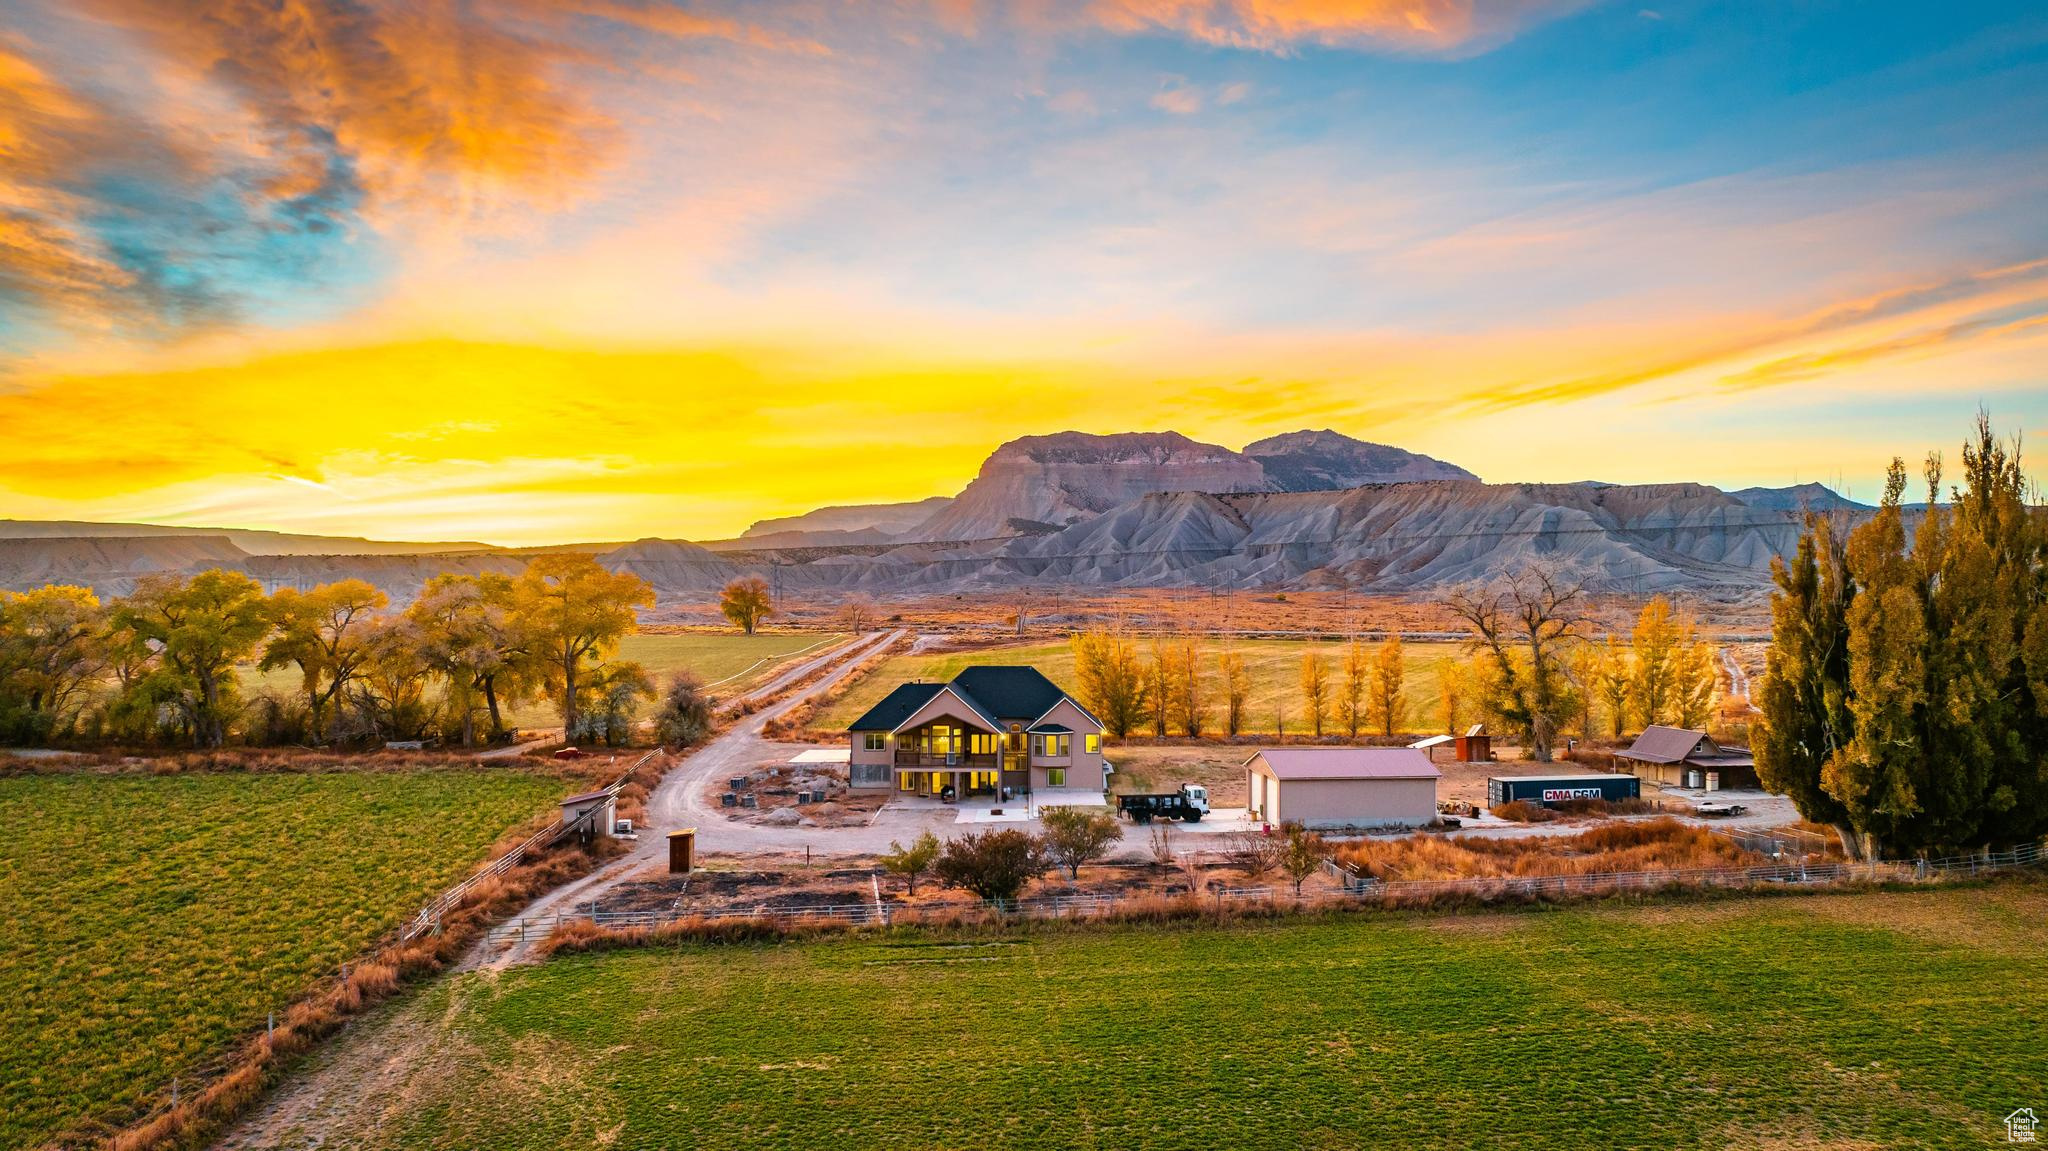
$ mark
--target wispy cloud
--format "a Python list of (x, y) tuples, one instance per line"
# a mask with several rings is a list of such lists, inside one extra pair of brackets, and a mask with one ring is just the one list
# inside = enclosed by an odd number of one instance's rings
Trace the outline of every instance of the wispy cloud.
[(1123, 33), (1171, 32), (1213, 45), (1267, 52), (1284, 52), (1306, 45), (1439, 53), (1474, 50), (1495, 45), (1536, 20), (1580, 6), (1574, 2), (1545, 3), (1540, 0), (1097, 0), (1089, 11), (1102, 26)]
[(65, 87), (24, 55), (0, 42), (0, 300), (70, 313), (100, 315), (111, 309), (135, 280), (80, 222), (88, 204), (72, 185), (75, 177), (113, 149), (112, 130), (103, 112), (86, 97)]
[(1175, 115), (1192, 115), (1201, 111), (1204, 101), (1203, 93), (1199, 88), (1189, 85), (1184, 77), (1169, 77), (1162, 81), (1160, 88), (1149, 100), (1150, 107)]

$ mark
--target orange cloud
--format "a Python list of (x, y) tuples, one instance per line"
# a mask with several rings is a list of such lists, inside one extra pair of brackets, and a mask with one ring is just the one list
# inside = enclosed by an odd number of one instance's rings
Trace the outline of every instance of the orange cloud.
[(1305, 43), (1344, 48), (1378, 46), (1411, 51), (1440, 52), (1490, 44), (1515, 32), (1537, 8), (1561, 9), (1572, 5), (1471, 0), (1097, 0), (1091, 14), (1104, 27), (1124, 34), (1163, 30), (1220, 46), (1279, 52)]
[(171, 7), (147, 0), (92, 0), (104, 17), (142, 33), (169, 69), (189, 69), (222, 88), (254, 115), (279, 173), (265, 189), (277, 198), (310, 194), (338, 164), (382, 197), (428, 192), (439, 177), (452, 183), (442, 190), (460, 204), (471, 202), (487, 189), (515, 189), (545, 199), (590, 174), (613, 141), (613, 125), (552, 73), (572, 52), (531, 40), (476, 15), (477, 8), (438, 0), (395, 6), (319, 0), (281, 5), (250, 0), (209, 0)]
[(66, 181), (111, 146), (103, 113), (80, 95), (66, 88), (25, 57), (0, 44), (0, 297), (33, 300), (47, 307), (96, 315), (107, 309), (133, 278), (108, 257), (100, 245), (74, 222), (81, 209), (79, 198), (66, 190)]

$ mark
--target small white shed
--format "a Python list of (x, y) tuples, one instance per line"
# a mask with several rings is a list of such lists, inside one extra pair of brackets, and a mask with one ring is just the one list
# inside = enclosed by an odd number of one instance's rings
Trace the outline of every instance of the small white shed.
[(593, 811), (597, 811), (596, 818), (592, 820), (591, 829), (595, 834), (609, 837), (615, 835), (616, 817), (616, 796), (609, 788), (564, 798), (561, 802), (561, 823), (566, 826), (574, 824)]

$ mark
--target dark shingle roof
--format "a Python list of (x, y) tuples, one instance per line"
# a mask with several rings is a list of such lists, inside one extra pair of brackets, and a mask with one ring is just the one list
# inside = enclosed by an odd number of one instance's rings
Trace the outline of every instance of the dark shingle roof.
[(1064, 725), (1052, 723), (1030, 727), (1029, 732), (1036, 734), (1072, 734), (1072, 729)]
[(1033, 721), (1056, 705), (1066, 695), (1062, 690), (1034, 667), (1011, 665), (991, 665), (965, 668), (949, 685), (972, 698), (974, 703), (993, 717), (1003, 720)]
[(945, 685), (936, 683), (902, 683), (848, 727), (848, 731), (892, 731), (942, 691)]
[(1630, 748), (1621, 753), (1621, 757), (1642, 762), (1661, 764), (1677, 763), (1685, 759), (1705, 737), (1704, 732), (1659, 725), (1653, 725), (1646, 728)]
[[(1091, 719), (1095, 718), (1034, 667), (1012, 665), (987, 665), (966, 668), (948, 683), (913, 683), (901, 685), (847, 728), (851, 731), (893, 731), (942, 692), (949, 690), (998, 731), (1009, 722), (1030, 723), (1045, 715), (1063, 700), (1069, 700)], [(1067, 731), (1064, 727), (1049, 725), (1036, 731)]]

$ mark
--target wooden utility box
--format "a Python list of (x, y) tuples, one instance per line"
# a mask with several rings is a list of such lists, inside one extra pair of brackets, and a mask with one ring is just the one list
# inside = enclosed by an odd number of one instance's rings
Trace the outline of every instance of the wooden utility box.
[(673, 874), (686, 874), (692, 871), (694, 860), (694, 846), (695, 828), (673, 831), (668, 835), (669, 851), (669, 871)]
[(1490, 744), (1490, 737), (1484, 730), (1483, 725), (1475, 725), (1465, 733), (1455, 738), (1455, 757), (1462, 762), (1489, 762), (1493, 759)]

